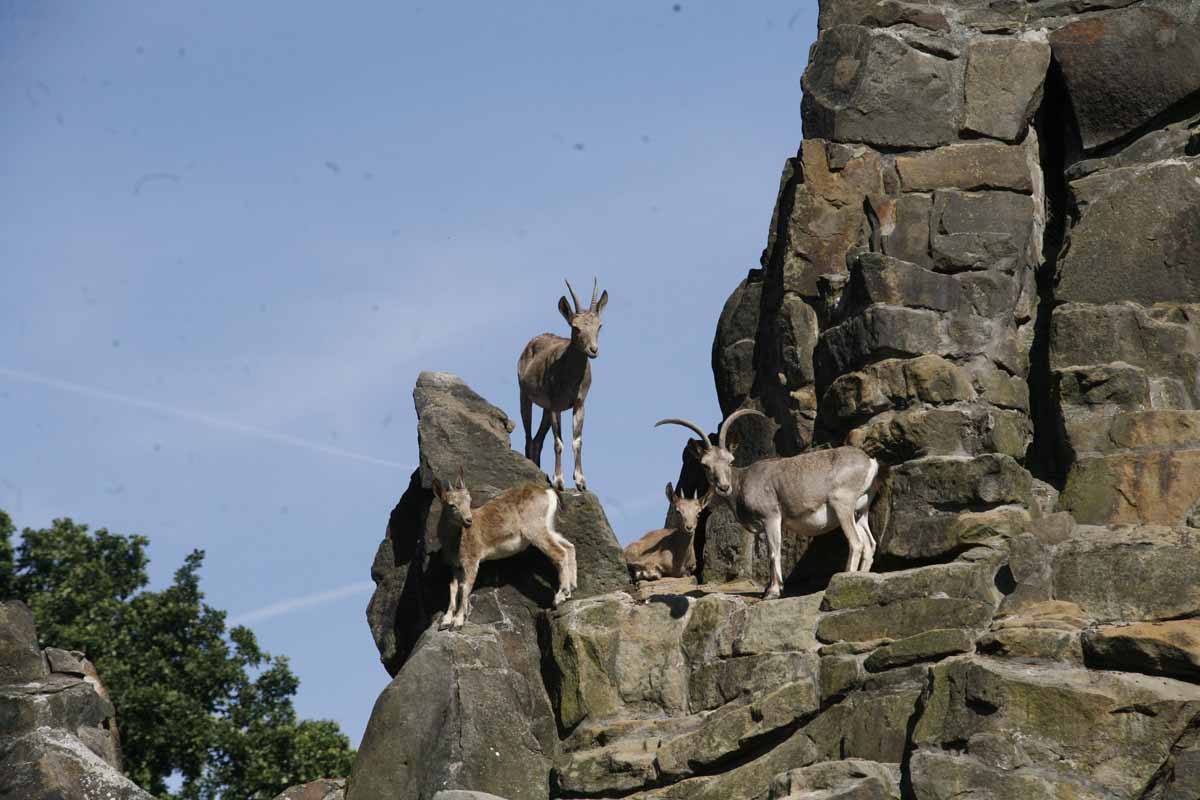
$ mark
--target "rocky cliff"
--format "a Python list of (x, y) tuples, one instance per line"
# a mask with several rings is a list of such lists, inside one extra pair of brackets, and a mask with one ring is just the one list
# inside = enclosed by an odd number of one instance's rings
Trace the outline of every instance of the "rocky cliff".
[(152, 797), (122, 775), (114, 708), (94, 682), (95, 670), (80, 653), (53, 648), (39, 649), (33, 615), (21, 601), (0, 601), (0, 800), (148, 800)]
[[(479, 500), (539, 473), (510, 448), (508, 418), (449, 375), (423, 374), (416, 387), (421, 466), (393, 513), (372, 572), (378, 586), (367, 615), (392, 682), (377, 703), (348, 790), (349, 799), (430, 798), (443, 788), (487, 791), (509, 798), (1055, 798), (1191, 800), (1200, 796), (1200, 6), (1190, 0), (825, 0), (803, 85), (804, 142), (785, 165), (762, 263), (734, 289), (717, 323), (712, 365), (722, 412), (758, 407), (771, 419), (743, 418), (733, 430), (740, 462), (848, 441), (892, 465), (887, 484), (870, 513), (881, 546), (873, 574), (838, 574), (840, 538), (784, 543), (790, 597), (762, 603), (749, 588), (765, 579), (763, 543), (719, 503), (706, 515), (700, 551), (702, 579), (628, 587), (614, 538), (594, 495), (566, 493), (560, 528), (577, 543), (582, 592), (550, 611), (550, 569), (536, 554), (493, 566), (481, 581), (470, 625), (456, 633), (429, 624), (446, 603), (447, 577), (436, 556), (440, 510), (428, 487), (433, 476), (464, 469)], [(703, 479), (686, 454), (679, 485), (690, 491)]]

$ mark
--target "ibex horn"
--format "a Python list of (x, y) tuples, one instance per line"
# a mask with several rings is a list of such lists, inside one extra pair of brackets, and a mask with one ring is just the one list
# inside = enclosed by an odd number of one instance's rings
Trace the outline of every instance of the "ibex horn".
[(590, 304), (590, 310), (595, 310), (597, 304), (598, 296), (598, 279), (594, 276), (594, 281), (593, 292)]
[(767, 418), (767, 415), (757, 409), (749, 408), (744, 408), (736, 411), (726, 418), (719, 429), (718, 440), (718, 444), (721, 449), (726, 449), (726, 439), (729, 428), (733, 421), (744, 415), (758, 415)]
[(712, 445), (709, 441), (708, 434), (704, 431), (696, 424), (686, 420), (674, 418), (668, 418), (655, 423), (655, 427), (661, 426), (665, 424), (676, 424), (690, 429), (699, 435), (706, 449), (711, 449)]
[(564, 283), (565, 282), (571, 297), (574, 303), (576, 313), (578, 313), (581, 309), (580, 301), (579, 300), (569, 281), (564, 279)]

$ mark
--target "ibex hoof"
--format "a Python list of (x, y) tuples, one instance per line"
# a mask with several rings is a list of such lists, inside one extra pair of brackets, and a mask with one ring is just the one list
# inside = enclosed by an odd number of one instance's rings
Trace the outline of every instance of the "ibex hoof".
[(574, 482), (577, 490), (582, 491), (586, 491), (587, 487), (586, 481), (582, 475), (576, 477)]
[(781, 593), (779, 587), (768, 587), (762, 596), (762, 599), (769, 600), (779, 599)]
[(565, 491), (565, 480), (560, 476), (556, 476), (553, 481), (553, 485), (560, 491)]

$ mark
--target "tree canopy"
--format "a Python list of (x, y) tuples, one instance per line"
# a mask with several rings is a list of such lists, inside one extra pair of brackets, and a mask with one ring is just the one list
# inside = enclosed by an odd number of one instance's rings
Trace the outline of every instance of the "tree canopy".
[[(148, 591), (148, 540), (142, 536), (126, 536), (56, 518), (47, 529), (24, 529), (15, 549), (11, 540), (15, 529), (9, 516), (0, 510), (0, 598), (18, 597), (29, 605), (36, 620), (42, 645), (83, 651), (94, 662), (115, 706), (127, 773), (137, 783), (160, 798), (251, 800), (271, 798), (289, 786), (322, 777), (348, 775), (354, 755), (348, 739), (331, 720), (298, 720), (292, 701), (299, 684), (285, 657), (274, 657), (260, 648), (252, 631), (240, 625), (226, 630), (225, 612), (205, 604), (199, 576), (205, 552), (196, 549), (184, 559), (169, 587)], [(170, 793), (167, 779), (177, 772), (183, 778), (178, 793)]]

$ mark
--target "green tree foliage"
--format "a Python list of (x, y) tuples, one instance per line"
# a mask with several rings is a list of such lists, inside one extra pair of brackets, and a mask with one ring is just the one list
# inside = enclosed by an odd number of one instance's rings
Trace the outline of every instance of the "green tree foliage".
[[(124, 536), (58, 519), (47, 529), (25, 529), (15, 550), (10, 542), (14, 528), (8, 515), (0, 510), (0, 597), (19, 597), (32, 608), (43, 645), (82, 650), (95, 663), (115, 705), (127, 772), (132, 779), (159, 797), (190, 800), (271, 798), (288, 786), (322, 777), (348, 775), (354, 755), (347, 738), (332, 721), (299, 720), (291, 702), (299, 685), (286, 660), (261, 651), (251, 630), (238, 626), (226, 631), (225, 613), (206, 604), (198, 582), (204, 551), (193, 551), (175, 573), (173, 583), (162, 591), (147, 591), (147, 538)], [(168, 792), (167, 778), (177, 771), (184, 779), (178, 794)]]

